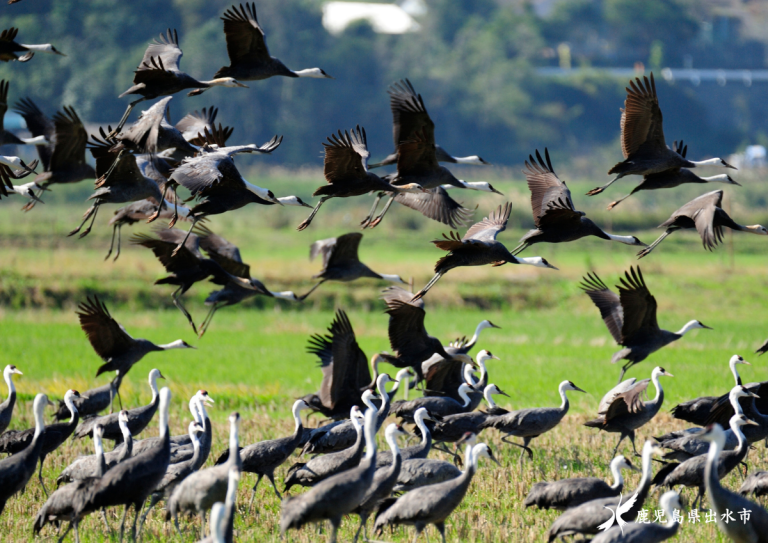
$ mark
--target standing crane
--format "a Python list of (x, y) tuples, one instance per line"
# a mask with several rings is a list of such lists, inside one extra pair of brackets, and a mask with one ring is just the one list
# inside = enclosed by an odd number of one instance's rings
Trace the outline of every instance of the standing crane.
[(594, 272), (584, 277), (580, 286), (598, 308), (604, 321), (615, 341), (624, 348), (613, 355), (611, 362), (615, 363), (621, 360), (626, 360), (619, 377), (620, 383), (627, 370), (661, 348), (681, 338), (691, 330), (699, 328), (712, 329), (697, 320), (692, 320), (676, 333), (659, 328), (656, 317), (657, 301), (647, 288), (640, 268), (631, 267), (620, 280), (619, 295), (611, 291)]

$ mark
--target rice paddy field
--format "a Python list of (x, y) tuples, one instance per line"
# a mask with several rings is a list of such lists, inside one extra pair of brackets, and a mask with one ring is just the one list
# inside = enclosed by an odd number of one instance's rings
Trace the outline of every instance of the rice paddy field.
[[(198, 341), (182, 315), (171, 305), (171, 286), (152, 286), (165, 273), (148, 250), (130, 245), (130, 234), (150, 229), (142, 224), (122, 229), (122, 252), (117, 262), (103, 260), (110, 243), (107, 207), (99, 213), (93, 233), (83, 239), (65, 237), (86, 209), (87, 185), (44, 194), (45, 204), (23, 214), (19, 198), (0, 201), (0, 367), (13, 362), (25, 374), (16, 380), (20, 398), (11, 428), (32, 426), (31, 402), (38, 391), (58, 400), (69, 387), (82, 391), (105, 383), (108, 377), (93, 378), (100, 362), (78, 325), (74, 308), (89, 295), (97, 294), (132, 335), (164, 344), (181, 337), (198, 348), (149, 355), (130, 372), (121, 389), (123, 401), (132, 408), (150, 401), (147, 373), (154, 367), (161, 369), (174, 396), (171, 422), (174, 435), (184, 432), (190, 419), (185, 403), (198, 388), (206, 388), (217, 403), (211, 412), (215, 439), (209, 465), (226, 446), (227, 416), (236, 409), (243, 416), (241, 443), (247, 444), (293, 432), (290, 407), (295, 398), (318, 389), (322, 377), (315, 358), (305, 352), (309, 335), (326, 331), (336, 308), (345, 308), (366, 355), (388, 349), (387, 320), (378, 292), (387, 284), (366, 279), (349, 284), (325, 284), (302, 304), (258, 298), (218, 312), (207, 334)], [(620, 369), (609, 362), (616, 348), (596, 309), (577, 285), (587, 272), (596, 271), (610, 287), (635, 260), (636, 248), (589, 238), (566, 245), (534, 245), (523, 254), (543, 256), (561, 271), (511, 265), (450, 271), (426, 297), (427, 331), (445, 342), (471, 335), (480, 319), (489, 319), (502, 329), (485, 331), (478, 345), (502, 359), (489, 364), (490, 380), (511, 396), (498, 403), (511, 409), (559, 404), (558, 383), (569, 378), (588, 394), (570, 393), (571, 410), (559, 427), (533, 441), (534, 459), (518, 464), (519, 449), (503, 444), (495, 430), (485, 430), (480, 439), (489, 443), (503, 467), (482, 461), (464, 502), (447, 521), (448, 541), (541, 541), (558, 512), (523, 509), (522, 502), (533, 482), (585, 475), (609, 478), (608, 463), (617, 437), (581, 425), (595, 415), (598, 401), (615, 383)], [(658, 301), (660, 326), (674, 331), (696, 318), (714, 330), (695, 330), (631, 370), (628, 375), (646, 379), (657, 364), (676, 376), (662, 380), (666, 396), (661, 413), (638, 433), (638, 447), (650, 436), (685, 427), (667, 414), (672, 405), (697, 396), (723, 394), (733, 385), (726, 362), (736, 352), (754, 364), (741, 372), (746, 383), (767, 379), (766, 362), (751, 353), (768, 337), (768, 238), (730, 231), (716, 252), (705, 252), (695, 232), (675, 233), (640, 263), (649, 288)], [(369, 208), (370, 197), (351, 202), (328, 202), (306, 232), (294, 231), (309, 209), (250, 206), (207, 222), (210, 229), (238, 245), (252, 273), (272, 290), (308, 291), (321, 264), (307, 260), (310, 242), (356, 230)], [(359, 257), (375, 271), (399, 275), (419, 288), (431, 277), (432, 266), (442, 253), (428, 242), (449, 229), (395, 205), (379, 227), (364, 232)], [(648, 244), (661, 232), (654, 229), (676, 208), (712, 187), (690, 187), (632, 197), (608, 213), (606, 203), (629, 192), (632, 181), (621, 181), (596, 199), (582, 195), (598, 183), (582, 177), (572, 182), (566, 175), (576, 206), (613, 234), (634, 234)], [(467, 180), (490, 180), (505, 196), (465, 191), (457, 199), (475, 207), (477, 220), (508, 199), (515, 205), (509, 228), (499, 236), (511, 248), (532, 223), (526, 185), (516, 171), (475, 169), (462, 172)], [(240, 483), (235, 538), (241, 541), (279, 541), (279, 502), (268, 483), (259, 486), (252, 511), (247, 507), (255, 477), (246, 473)], [(46, 498), (34, 477), (23, 494), (10, 499), (0, 520), (1, 541), (32, 541), (32, 519)], [(743, 187), (728, 187), (725, 208), (741, 224), (768, 223), (768, 212), (760, 174), (738, 174)], [(294, 194), (306, 199), (322, 180), (320, 171), (254, 170), (248, 179), (281, 195)], [(184, 521), (184, 539), (173, 532), (159, 505), (148, 518), (143, 541), (196, 541), (198, 521)], [(47, 458), (44, 473), (47, 486), (78, 455), (92, 453), (90, 440), (69, 442)], [(96, 514), (80, 524), (83, 541), (116, 540), (121, 510), (108, 512), (113, 534), (107, 533)], [(686, 518), (675, 541), (723, 541), (714, 524), (689, 524)], [(198, 284), (185, 296), (187, 308), (199, 322), (208, 310), (202, 302), (215, 285)], [(310, 527), (287, 534), (288, 541), (323, 541), (327, 534)], [(767, 469), (766, 452), (762, 442), (748, 454), (750, 470)], [(399, 529), (375, 537), (384, 541), (409, 541), (413, 530)], [(359, 519), (345, 519), (339, 540), (351, 541)], [(742, 476), (734, 472), (722, 482), (731, 489), (740, 485)], [(276, 472), (279, 487), (285, 471), (298, 457), (293, 458)], [(657, 509), (658, 494), (652, 493), (645, 508)], [(48, 525), (40, 536), (53, 540), (56, 530)], [(634, 489), (640, 475), (631, 473), (628, 486)], [(427, 529), (431, 541), (439, 536), (433, 527)], [(140, 438), (156, 433), (154, 423)], [(622, 452), (632, 455), (628, 441)]]

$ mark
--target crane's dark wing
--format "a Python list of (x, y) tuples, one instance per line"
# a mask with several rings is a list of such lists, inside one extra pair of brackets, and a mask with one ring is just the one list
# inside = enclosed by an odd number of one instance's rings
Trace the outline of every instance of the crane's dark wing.
[(582, 278), (582, 282), (580, 286), (598, 308), (605, 323), (614, 339), (618, 344), (622, 344), (623, 310), (620, 297), (610, 290), (597, 275), (590, 272), (587, 276)]
[(7, 99), (9, 87), (9, 82), (5, 80), (0, 80), (0, 131), (4, 130), (4, 117), (7, 111), (8, 107)]
[(605, 416), (606, 421), (620, 416), (640, 412), (644, 407), (643, 397), (647, 389), (651, 379), (645, 379), (638, 382), (631, 388), (623, 393), (616, 395), (606, 411)]
[(338, 310), (336, 316), (329, 329), (332, 336), (333, 376), (331, 391), (332, 406), (336, 405), (340, 400), (349, 400), (351, 395), (359, 395), (361, 389), (371, 383), (371, 377), (366, 355), (361, 349), (358, 344), (353, 330), (346, 314), (343, 310)]
[(639, 267), (631, 267), (629, 271), (625, 272), (625, 278), (620, 278), (621, 285), (617, 285), (623, 311), (622, 340), (621, 344), (627, 344), (638, 332), (651, 333), (659, 330), (656, 316), (657, 302), (648, 290)]
[(410, 193), (397, 193), (394, 198), (398, 203), (422, 213), (424, 216), (447, 225), (452, 228), (457, 228), (464, 225), (471, 217), (474, 210), (465, 208), (461, 204), (450, 197), (446, 190), (441, 187), (437, 187), (426, 192)]
[(324, 175), (329, 184), (337, 180), (364, 179), (367, 175), (369, 152), (367, 146), (367, 140), (365, 129), (358, 126), (350, 132), (338, 130), (338, 136), (334, 134), (327, 138), (328, 142), (323, 144), (325, 150), (324, 167)]
[(231, 158), (217, 153), (209, 153), (198, 156), (184, 159), (181, 165), (174, 170), (170, 179), (187, 188), (194, 195), (199, 197), (201, 192), (216, 185), (232, 183), (233, 179), (227, 179), (227, 174), (232, 173), (238, 181), (242, 177)]
[[(137, 164), (136, 156), (125, 149), (118, 152), (111, 151), (112, 145), (110, 140), (93, 137), (89, 147), (92, 155), (96, 161), (96, 172), (97, 178), (95, 186), (98, 188), (141, 183), (144, 179), (143, 173)], [(104, 132), (100, 129), (103, 137)]]
[(161, 228), (154, 229), (155, 234), (163, 241), (177, 245), (186, 237), (185, 247), (197, 258), (201, 258), (200, 249), (200, 239), (194, 232), (187, 236), (182, 230), (173, 228)]
[(424, 306), (423, 297), (414, 302), (411, 302), (414, 294), (398, 286), (393, 285), (386, 288), (381, 291), (382, 295), (380, 297), (388, 307), (392, 302), (397, 301), (404, 303), (409, 303), (423, 310)]
[(61, 112), (57, 112), (53, 117), (56, 135), (50, 165), (50, 171), (70, 168), (85, 164), (85, 153), (88, 135), (82, 122), (72, 107), (66, 105)]
[(630, 88), (627, 88), (627, 95), (621, 117), (621, 143), (623, 156), (627, 158), (634, 153), (650, 154), (655, 150), (666, 148), (663, 130), (663, 122), (662, 113), (659, 107), (653, 75), (652, 73), (649, 80), (645, 75), (642, 82), (638, 77), (635, 81), (630, 81)]
[(337, 238), (326, 238), (328, 239), (318, 240), (312, 243), (310, 247), (310, 261), (314, 260), (318, 255), (322, 255), (322, 263), (323, 269), (327, 268), (329, 258), (335, 247)]
[(335, 245), (329, 249), (330, 254), (326, 258), (324, 254), (324, 268), (338, 266), (342, 266), (346, 264), (354, 265), (359, 262), (358, 251), (359, 245), (363, 237), (362, 233), (353, 232), (337, 237)]
[(426, 140), (434, 145), (434, 124), (426, 110), (422, 97), (417, 93), (408, 79), (404, 79), (391, 85), (387, 91), (390, 97), (390, 106), (393, 118), (393, 136), (395, 148), (404, 142), (413, 139), (417, 133), (423, 134)]
[(39, 157), (45, 171), (50, 171), (51, 157), (56, 136), (56, 128), (54, 122), (44, 114), (30, 98), (23, 98), (16, 103), (13, 110), (24, 118), (28, 129), (34, 137), (43, 136), (48, 140), (49, 144), (36, 146)]
[[(718, 398), (713, 404), (708, 418), (706, 421), (706, 425), (717, 423), (724, 427), (728, 426), (730, 419), (735, 413), (730, 401), (729, 392)], [(760, 396), (754, 399), (757, 411), (761, 413), (768, 411), (768, 381), (762, 381), (764, 382), (752, 383), (743, 386), (749, 391)], [(749, 397), (743, 397), (738, 400), (743, 408), (747, 408), (754, 398)]]
[(536, 152), (537, 161), (529, 154), (529, 161), (525, 162), (526, 169), (522, 171), (526, 177), (531, 196), (531, 203), (534, 221), (537, 228), (546, 228), (561, 223), (580, 218), (581, 214), (575, 210), (571, 197), (571, 194), (565, 183), (558, 178), (552, 167), (547, 148), (545, 148), (546, 163), (542, 158), (538, 150)]
[[(724, 214), (722, 208), (723, 190), (716, 190), (701, 196), (686, 204), (683, 209), (688, 208), (689, 215), (694, 222), (697, 230), (702, 240), (703, 246), (708, 250), (712, 250), (722, 241), (724, 234), (722, 225), (715, 225), (715, 214)], [(729, 216), (726, 222), (732, 222)]]
[(173, 253), (177, 246), (176, 242), (154, 238), (146, 234), (140, 233), (132, 236), (129, 242), (151, 249), (156, 257), (169, 273), (173, 273), (186, 271), (195, 268), (199, 265), (199, 259), (188, 249), (186, 245), (181, 248), (174, 257)]
[(214, 233), (207, 227), (201, 224), (197, 224), (192, 231), (199, 237), (199, 244), (202, 249), (209, 253), (215, 252), (219, 255), (226, 257), (237, 262), (242, 263), (241, 255), (238, 247), (224, 238)]
[(444, 359), (431, 365), (425, 375), (426, 382), (425, 389), (427, 395), (456, 396), (456, 392), (464, 380), (462, 373), (464, 362), (456, 358), (452, 359)]
[(204, 133), (206, 129), (210, 132), (213, 132), (215, 128), (215, 121), (218, 111), (215, 106), (210, 108), (203, 108), (202, 111), (195, 111), (187, 114), (175, 124), (175, 128), (181, 132), (185, 140), (190, 141), (197, 138), (199, 135)]
[(332, 408), (331, 390), (333, 382), (333, 337), (329, 334), (324, 336), (320, 334), (310, 336), (309, 344), (307, 348), (307, 352), (314, 354), (320, 359), (320, 365), (323, 375), (323, 377), (318, 395), (323, 406), (328, 408)]
[(463, 237), (461, 241), (468, 241), (472, 240), (479, 241), (494, 241), (499, 233), (506, 229), (507, 224), (512, 207), (511, 201), (499, 206), (497, 210), (493, 212), (487, 217), (471, 226)]
[(224, 22), (224, 30), (228, 55), (232, 64), (239, 62), (267, 62), (271, 59), (265, 40), (265, 34), (258, 22), (255, 8), (255, 4), (247, 3), (244, 7), (231, 6), (221, 18)]
[(166, 34), (161, 34), (146, 49), (141, 63), (137, 71), (143, 71), (159, 64), (163, 70), (173, 72), (179, 72), (179, 62), (183, 54), (178, 43), (178, 36), (177, 31), (169, 28)]
[(426, 174), (432, 172), (440, 167), (436, 157), (434, 138), (430, 139), (428, 135), (428, 130), (425, 128), (421, 130), (414, 132), (409, 139), (398, 144), (397, 151), (397, 168), (398, 176), (405, 176), (412, 175), (416, 176)]
[(155, 154), (158, 150), (158, 139), (160, 134), (161, 126), (166, 117), (169, 103), (173, 98), (171, 95), (160, 100), (154, 104), (148, 109), (142, 112), (138, 119), (125, 130), (116, 136), (118, 140), (130, 142), (143, 153), (148, 153)]
[(426, 349), (430, 348), (427, 341), (428, 335), (424, 325), (425, 312), (423, 308), (400, 300), (387, 300), (386, 313), (390, 315), (388, 333), (391, 347), (403, 357), (419, 355)]
[(79, 305), (77, 313), (81, 327), (86, 334), (94, 350), (102, 359), (106, 360), (124, 353), (131, 348), (135, 340), (126, 331), (116, 320), (112, 318), (104, 303), (95, 296)]

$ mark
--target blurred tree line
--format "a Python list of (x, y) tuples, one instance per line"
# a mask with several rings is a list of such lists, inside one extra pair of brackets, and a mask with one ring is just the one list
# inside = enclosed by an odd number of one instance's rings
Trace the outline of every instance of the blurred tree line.
[[(220, 107), (219, 121), (235, 127), (234, 142), (261, 142), (276, 134), (286, 135), (282, 148), (265, 162), (296, 166), (321, 164), (322, 142), (330, 133), (359, 124), (366, 127), (374, 159), (392, 151), (390, 116), (386, 86), (407, 76), (424, 98), (429, 112), (437, 125), (436, 140), (453, 154), (479, 154), (495, 164), (517, 164), (537, 147), (549, 146), (555, 155), (588, 157), (596, 148), (608, 149), (618, 159), (619, 112), (627, 82), (601, 76), (550, 78), (538, 76), (534, 68), (558, 64), (557, 46), (567, 43), (575, 66), (630, 66), (640, 61), (650, 68), (687, 65), (746, 68), (763, 68), (766, 47), (758, 38), (740, 35), (735, 17), (728, 33), (718, 29), (718, 1), (670, 0), (584, 0), (527, 2), (522, 0), (427, 0), (428, 13), (418, 19), (421, 31), (402, 35), (375, 34), (367, 23), (353, 24), (337, 37), (322, 28), (322, 2), (315, 0), (257, 0), (257, 12), (271, 52), (293, 69), (321, 67), (336, 80), (302, 80), (283, 78), (247, 82), (249, 89), (214, 88), (199, 98), (176, 94), (170, 108), (173, 122), (190, 110), (213, 105)], [(84, 120), (95, 123), (116, 123), (130, 99), (116, 97), (131, 85), (132, 77), (147, 44), (167, 28), (177, 28), (184, 55), (180, 68), (200, 79), (208, 79), (228, 61), (220, 17), (232, 0), (28, 0), (0, 8), (1, 28), (18, 27), (21, 43), (53, 43), (67, 58), (38, 54), (29, 64), (11, 63), (0, 67), (0, 77), (10, 80), (10, 103), (28, 95), (49, 115), (66, 103), (73, 105)], [(704, 86), (670, 85), (657, 79), (669, 139), (687, 139), (693, 155), (726, 154), (747, 142), (765, 139), (764, 87), (728, 87), (724, 107), (734, 107), (732, 123), (713, 120), (707, 109)], [(546, 14), (537, 9), (541, 3), (550, 5)]]

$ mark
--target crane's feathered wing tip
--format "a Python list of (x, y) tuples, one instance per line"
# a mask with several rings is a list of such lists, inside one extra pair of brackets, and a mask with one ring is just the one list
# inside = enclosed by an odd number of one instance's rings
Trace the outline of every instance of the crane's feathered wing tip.
[(596, 291), (609, 290), (605, 284), (595, 272), (589, 272), (586, 276), (582, 278), (582, 283), (578, 286), (587, 293)]

